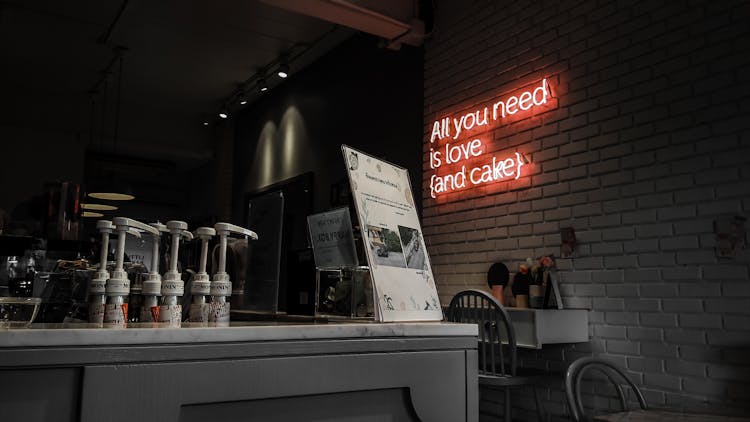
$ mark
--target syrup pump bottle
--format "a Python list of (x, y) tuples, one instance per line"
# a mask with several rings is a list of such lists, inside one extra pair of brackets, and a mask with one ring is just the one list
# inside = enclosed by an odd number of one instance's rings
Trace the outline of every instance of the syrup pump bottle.
[(111, 277), (107, 269), (107, 263), (109, 248), (109, 236), (115, 230), (110, 220), (99, 220), (96, 225), (97, 229), (102, 234), (99, 265), (99, 269), (89, 283), (89, 300), (88, 317), (89, 323), (94, 323), (99, 324), (103, 323), (106, 298), (105, 294), (106, 290), (106, 282)]
[(152, 249), (152, 258), (150, 271), (143, 282), (143, 287), (142, 292), (144, 300), (141, 310), (140, 322), (157, 322), (158, 318), (159, 308), (158, 299), (161, 295), (161, 289), (162, 279), (159, 270), (159, 265), (160, 257), (159, 253), (161, 238), (161, 234), (168, 232), (167, 227), (163, 224), (156, 222), (149, 225), (157, 229), (158, 233), (152, 235), (153, 244)]
[(181, 298), (184, 293), (184, 283), (181, 277), (181, 273), (177, 271), (178, 256), (180, 239), (184, 236), (188, 240), (192, 240), (193, 236), (187, 229), (188, 227), (187, 223), (182, 221), (168, 221), (166, 225), (171, 235), (171, 241), (169, 269), (164, 275), (161, 288), (161, 304), (159, 308), (158, 322), (167, 322), (170, 327), (178, 327), (181, 325), (182, 313)]
[(107, 297), (107, 302), (105, 306), (104, 322), (107, 326), (116, 327), (124, 327), (127, 321), (128, 311), (128, 306), (125, 302), (125, 298), (129, 296), (130, 292), (130, 281), (124, 267), (124, 254), (126, 235), (129, 234), (141, 238), (139, 231), (145, 231), (153, 234), (159, 231), (151, 226), (129, 218), (115, 217), (112, 222), (118, 235), (118, 241), (116, 251), (116, 262), (115, 267), (106, 283), (105, 293)]
[(210, 294), (212, 298), (209, 317), (209, 322), (215, 322), (217, 326), (228, 326), (230, 321), (230, 304), (226, 299), (232, 293), (232, 284), (226, 271), (226, 260), (227, 236), (231, 233), (242, 235), (249, 237), (254, 240), (259, 239), (256, 233), (248, 229), (227, 223), (216, 223), (214, 226), (217, 234), (220, 238), (220, 245), (218, 270), (215, 274), (211, 283)]
[(189, 321), (197, 323), (207, 323), (209, 318), (209, 304), (207, 300), (210, 293), (211, 284), (209, 275), (206, 271), (206, 267), (208, 251), (208, 243), (211, 238), (216, 235), (216, 231), (212, 228), (208, 227), (200, 227), (193, 232), (194, 237), (201, 239), (201, 252), (199, 266), (199, 272), (195, 274), (191, 288), (191, 293), (193, 300), (189, 312)]

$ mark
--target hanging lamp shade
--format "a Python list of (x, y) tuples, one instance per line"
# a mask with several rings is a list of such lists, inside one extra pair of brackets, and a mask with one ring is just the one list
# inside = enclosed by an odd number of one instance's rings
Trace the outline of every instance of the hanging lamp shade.
[(81, 209), (89, 211), (114, 211), (118, 209), (118, 207), (113, 205), (104, 204), (96, 203), (81, 203), (80, 206)]
[(124, 201), (136, 199), (134, 195), (117, 192), (93, 192), (88, 194), (89, 197), (97, 199), (105, 200), (120, 201)]
[(82, 212), (81, 216), (85, 218), (97, 218), (105, 216), (102, 213), (90, 211), (85, 211), (83, 212)]
[(121, 182), (114, 177), (110, 177), (105, 180), (101, 180), (93, 182), (88, 190), (87, 196), (96, 199), (114, 201), (127, 201), (135, 199), (135, 195), (129, 185)]

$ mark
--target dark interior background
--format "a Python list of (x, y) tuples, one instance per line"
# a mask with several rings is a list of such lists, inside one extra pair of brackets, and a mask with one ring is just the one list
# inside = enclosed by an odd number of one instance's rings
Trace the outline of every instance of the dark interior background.
[(377, 39), (364, 35), (355, 35), (289, 81), (238, 114), (235, 123), (233, 198), (233, 221), (242, 222), (247, 204), (239, 200), (248, 194), (307, 172), (314, 172), (313, 202), (315, 211), (322, 211), (331, 207), (331, 190), (347, 181), (340, 145), (346, 144), (409, 169), (414, 195), (421, 191), (421, 147), (419, 141), (422, 135), (422, 48), (404, 47), (398, 51), (379, 49)]

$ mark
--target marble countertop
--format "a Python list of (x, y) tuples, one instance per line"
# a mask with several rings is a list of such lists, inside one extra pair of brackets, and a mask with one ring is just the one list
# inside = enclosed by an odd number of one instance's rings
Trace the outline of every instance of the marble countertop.
[(91, 324), (72, 324), (66, 325), (34, 324), (29, 328), (0, 329), (0, 348), (67, 346), (130, 345), (264, 341), (337, 339), (353, 338), (420, 337), (452, 337), (477, 336), (477, 325), (439, 322), (385, 323), (361, 322), (332, 322), (321, 324), (307, 323), (253, 322), (233, 322), (230, 327), (206, 327), (184, 326), (180, 328), (172, 328), (139, 324), (133, 327), (123, 328), (99, 328)]

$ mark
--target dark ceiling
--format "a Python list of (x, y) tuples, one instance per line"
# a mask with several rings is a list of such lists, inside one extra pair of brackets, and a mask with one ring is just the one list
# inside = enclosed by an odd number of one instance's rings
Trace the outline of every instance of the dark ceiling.
[[(124, 46), (121, 103), (117, 133), (119, 153), (167, 158), (173, 153), (199, 161), (211, 156), (211, 130), (201, 126), (201, 113), (209, 113), (212, 118), (240, 84), (277, 60), (282, 53), (290, 52), (298, 58), (290, 64), (293, 73), (329, 50), (350, 35), (352, 31), (312, 17), (287, 11), (255, 0), (200, 1), (196, 0), (82, 0), (70, 1), (48, 0), (13, 0), (0, 3), (0, 93), (0, 125), (41, 128), (52, 131), (75, 133), (108, 150), (114, 135), (118, 62), (114, 65), (107, 86), (106, 109), (103, 116), (104, 84), (99, 84), (92, 124), (91, 90), (102, 77), (101, 72), (113, 59), (115, 46)], [(277, 78), (269, 77), (269, 84), (281, 83)]]

